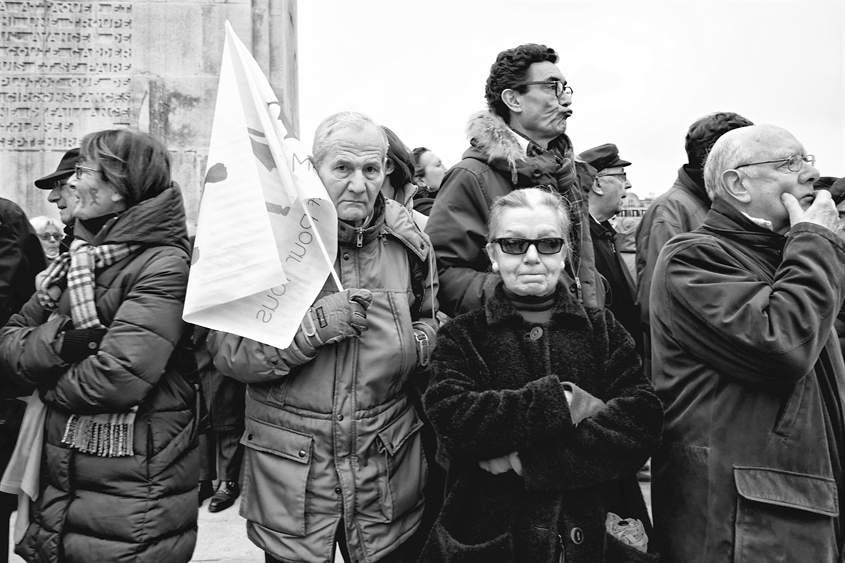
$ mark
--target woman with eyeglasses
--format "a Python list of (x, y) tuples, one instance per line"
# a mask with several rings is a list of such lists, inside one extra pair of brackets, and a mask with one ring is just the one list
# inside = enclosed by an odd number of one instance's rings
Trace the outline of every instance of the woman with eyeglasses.
[(491, 208), (487, 249), (494, 271), (502, 275), (492, 298), (482, 308), (461, 315), (442, 326), (432, 360), (433, 379), (424, 397), (425, 410), (450, 460), (448, 497), (419, 561), (505, 562), (656, 561), (655, 555), (645, 552), (650, 525), (641, 493), (624, 486), (636, 482), (636, 472), (659, 445), (663, 410), (634, 350), (633, 340), (608, 310), (582, 306), (560, 281), (560, 274), (568, 255), (569, 218), (560, 195), (537, 188), (526, 188), (496, 199)]
[(60, 247), (62, 239), (64, 238), (63, 227), (59, 221), (45, 216), (39, 216), (31, 219), (30, 222), (35, 230), (46, 258), (48, 266), (60, 253)]
[(45, 272), (32, 299), (0, 332), (0, 372), (37, 389), (27, 410), (17, 449), (2, 481), (29, 483), (28, 497), (34, 497), (19, 514), (15, 551), (28, 561), (41, 563), (127, 561), (138, 563), (189, 562), (196, 541), (198, 472), (195, 375), (196, 367), (189, 326), (181, 320), (190, 260), (184, 207), (179, 187), (170, 180), (171, 157), (161, 142), (146, 133), (123, 129), (96, 132), (83, 137), (80, 158), (68, 184), (78, 197), (74, 205), (75, 237), (69, 252), (59, 255)]

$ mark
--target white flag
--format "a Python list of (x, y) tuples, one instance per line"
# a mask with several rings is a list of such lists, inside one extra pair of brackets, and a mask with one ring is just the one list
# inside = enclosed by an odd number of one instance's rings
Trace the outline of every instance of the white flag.
[(282, 121), (281, 105), (257, 63), (226, 21), (226, 35), (205, 180), (183, 317), (187, 322), (243, 336), (280, 348), (290, 345), (302, 318), (333, 270), (337, 249), (337, 216), (336, 211), (302, 144)]

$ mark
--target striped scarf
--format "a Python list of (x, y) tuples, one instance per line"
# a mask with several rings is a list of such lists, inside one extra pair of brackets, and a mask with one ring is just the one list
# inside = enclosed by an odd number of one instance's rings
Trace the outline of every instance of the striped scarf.
[[(124, 259), (141, 247), (136, 244), (113, 244), (93, 246), (80, 239), (74, 239), (69, 252), (61, 254), (49, 267), (37, 292), (37, 299), (46, 310), (55, 311), (59, 303), (47, 291), (54, 286), (60, 287), (66, 278), (71, 308), (71, 315), (75, 328), (83, 329), (94, 328), (101, 329), (108, 328), (100, 323), (96, 310), (94, 291), (95, 270), (107, 267)], [(133, 454), (133, 440), (136, 406), (129, 413), (82, 415), (71, 414), (61, 442), (84, 453), (105, 457), (129, 456)]]

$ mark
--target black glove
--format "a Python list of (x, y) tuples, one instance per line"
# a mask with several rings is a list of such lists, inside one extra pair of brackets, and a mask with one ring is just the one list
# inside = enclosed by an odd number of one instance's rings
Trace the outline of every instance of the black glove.
[(99, 348), (99, 344), (106, 333), (107, 329), (92, 329), (76, 329), (68, 330), (63, 333), (63, 339), (59, 355), (61, 359), (70, 364), (74, 364), (83, 360), (90, 355), (96, 354)]
[(353, 288), (326, 296), (320, 299), (308, 310), (300, 326), (300, 335), (307, 345), (315, 350), (325, 345), (335, 343), (350, 337), (358, 336), (367, 329), (367, 317), (366, 312), (372, 302), (372, 294), (369, 290)]

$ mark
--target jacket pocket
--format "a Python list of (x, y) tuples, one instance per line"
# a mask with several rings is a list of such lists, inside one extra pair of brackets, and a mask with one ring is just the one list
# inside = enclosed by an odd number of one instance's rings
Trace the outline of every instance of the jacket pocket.
[(306, 536), (306, 493), (313, 448), (313, 436), (248, 418), (244, 435), (241, 442), (245, 447), (243, 471), (244, 493), (240, 511), (243, 517), (264, 527), (293, 536)]
[(768, 561), (833, 561), (837, 559), (838, 553), (836, 542), (835, 519), (839, 515), (837, 488), (833, 479), (773, 469), (746, 467), (734, 467), (735, 484), (738, 492), (733, 563)]
[(423, 491), (427, 478), (427, 466), (423, 455), (420, 431), (423, 423), (418, 417), (414, 408), (410, 408), (405, 413), (378, 432), (376, 461), (379, 465), (379, 493), (383, 514), (386, 521), (391, 522), (399, 518), (420, 503), (423, 498)]

